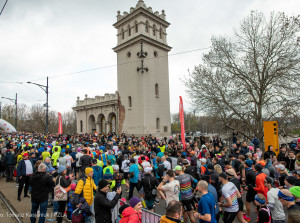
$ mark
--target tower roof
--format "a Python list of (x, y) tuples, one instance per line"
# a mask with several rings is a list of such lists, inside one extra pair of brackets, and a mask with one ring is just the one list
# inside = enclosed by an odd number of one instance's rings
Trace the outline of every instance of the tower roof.
[(141, 13), (145, 14), (154, 19), (158, 21), (166, 27), (167, 27), (171, 24), (170, 23), (166, 21), (166, 19), (165, 10), (162, 10), (160, 14), (158, 11), (153, 12), (152, 7), (147, 7), (143, 0), (139, 0), (135, 7), (131, 7), (129, 13), (126, 11), (123, 12), (123, 14), (122, 16), (120, 11), (117, 11), (117, 21), (113, 26), (117, 28), (120, 24), (121, 25), (128, 20), (133, 17)]

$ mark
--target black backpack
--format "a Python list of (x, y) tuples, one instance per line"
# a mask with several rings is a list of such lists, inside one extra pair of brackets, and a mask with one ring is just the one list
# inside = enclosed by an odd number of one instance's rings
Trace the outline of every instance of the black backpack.
[(157, 165), (158, 168), (157, 173), (160, 178), (163, 176), (165, 169), (164, 163), (163, 165), (162, 163)]

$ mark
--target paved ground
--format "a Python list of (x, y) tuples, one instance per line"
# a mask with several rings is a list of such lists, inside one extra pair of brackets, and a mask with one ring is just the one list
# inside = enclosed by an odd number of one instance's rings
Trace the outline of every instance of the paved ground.
[[(31, 198), (24, 198), (24, 196), (22, 192), (21, 201), (22, 202), (17, 201), (17, 191), (18, 189), (15, 182), (7, 182), (6, 183), (5, 178), (1, 178), (0, 181), (0, 189), (3, 194), (15, 209), (19, 215), (19, 216), (24, 223), (29, 223), (30, 221), (31, 202)], [(48, 215), (47, 219), (53, 218), (52, 213), (52, 209), (48, 209), (47, 213)], [(10, 222), (3, 221), (0, 217), (0, 222), (3, 222), (8, 223)], [(2, 213), (0, 209), (0, 214)]]
[(16, 222), (14, 218), (12, 217), (11, 212), (10, 212), (0, 198), (0, 222), (10, 223), (14, 223)]

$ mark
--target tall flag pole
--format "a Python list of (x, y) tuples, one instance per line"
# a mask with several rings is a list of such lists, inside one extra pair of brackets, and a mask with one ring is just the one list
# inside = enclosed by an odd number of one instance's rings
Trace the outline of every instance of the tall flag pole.
[(58, 134), (63, 134), (63, 133), (62, 118), (61, 113), (58, 112)]
[(185, 129), (184, 116), (183, 101), (181, 96), (180, 95), (179, 111), (180, 120), (181, 126), (181, 140), (183, 145), (184, 151), (186, 147), (185, 138)]

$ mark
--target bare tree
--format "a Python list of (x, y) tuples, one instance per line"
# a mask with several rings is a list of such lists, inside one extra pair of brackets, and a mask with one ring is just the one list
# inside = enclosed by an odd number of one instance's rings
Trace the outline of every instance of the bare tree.
[(288, 18), (284, 13), (272, 13), (268, 19), (261, 13), (257, 12), (253, 12), (242, 21), (239, 28), (232, 37), (214, 36), (211, 40), (212, 44), (210, 52), (203, 55), (203, 62), (192, 71), (189, 74), (184, 81), (187, 88), (187, 92), (196, 107), (207, 114), (219, 117), (219, 121), (228, 129), (238, 129), (242, 136), (250, 138), (254, 136), (258, 137), (262, 142), (263, 138), (263, 121), (276, 119), (278, 117), (283, 117), (287, 110), (294, 114), (299, 112), (299, 101), (300, 91), (298, 90), (300, 82), (300, 74), (299, 33), (300, 29), (299, 24), (299, 17)]
[(77, 128), (76, 113), (75, 111), (67, 111), (69, 112), (65, 112), (62, 116), (62, 118), (64, 134), (75, 134), (77, 132)]

